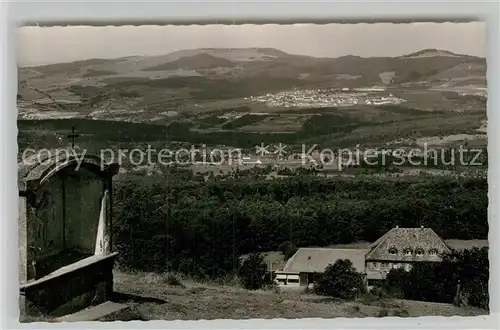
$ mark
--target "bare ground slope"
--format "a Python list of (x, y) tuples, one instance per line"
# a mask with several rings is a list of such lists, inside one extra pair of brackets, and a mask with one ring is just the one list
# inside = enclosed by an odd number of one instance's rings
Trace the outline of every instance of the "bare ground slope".
[(315, 318), (354, 317), (405, 316), (413, 317), (433, 315), (446, 316), (473, 316), (487, 314), (487, 311), (475, 308), (461, 308), (446, 304), (401, 300), (386, 300), (362, 299), (353, 302), (337, 301), (327, 298), (310, 294), (305, 294), (300, 291), (249, 291), (233, 286), (197, 283), (187, 280), (182, 281), (183, 286), (174, 286), (168, 285), (165, 276), (145, 273), (132, 274), (120, 272), (115, 272), (115, 290), (122, 295), (122, 301), (131, 304), (144, 320), (189, 320), (212, 319), (285, 318)]

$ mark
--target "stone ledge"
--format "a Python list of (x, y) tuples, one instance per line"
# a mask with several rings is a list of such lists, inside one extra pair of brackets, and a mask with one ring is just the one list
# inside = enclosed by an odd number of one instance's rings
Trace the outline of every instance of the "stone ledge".
[(39, 285), (75, 271), (86, 267), (93, 264), (110, 258), (114, 258), (118, 253), (114, 252), (107, 255), (94, 255), (81, 260), (77, 262), (63, 267), (39, 279), (25, 283), (21, 283), (20, 288), (21, 292), (32, 287)]
[(63, 316), (55, 319), (54, 322), (74, 322), (97, 321), (110, 318), (113, 319), (121, 320), (121, 315), (125, 315), (130, 308), (128, 305), (121, 304), (114, 302), (108, 301), (99, 305), (88, 308), (75, 313)]

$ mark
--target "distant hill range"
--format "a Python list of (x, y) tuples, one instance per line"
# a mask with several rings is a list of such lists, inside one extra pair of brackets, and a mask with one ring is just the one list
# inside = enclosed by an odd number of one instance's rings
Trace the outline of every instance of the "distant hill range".
[(34, 67), (18, 68), (19, 85), (18, 100), (27, 109), (31, 106), (41, 110), (54, 109), (63, 105), (65, 110), (71, 108), (68, 104), (78, 104), (78, 110), (98, 111), (112, 100), (133, 105), (138, 104), (147, 109), (154, 105), (168, 102), (173, 105), (181, 104), (185, 100), (201, 103), (207, 100), (221, 100), (238, 98), (292, 88), (327, 87), (346, 88), (379, 86), (392, 87), (436, 87), (473, 86), (486, 87), (486, 58), (455, 54), (446, 50), (428, 49), (397, 57), (371, 57), (345, 56), (337, 58), (319, 58), (290, 54), (274, 48), (235, 48), (231, 49), (205, 48), (192, 50), (183, 50), (159, 56), (136, 56), (111, 59), (93, 59)]
[[(376, 57), (364, 58), (356, 56), (345, 56), (337, 58), (318, 58), (307, 56), (289, 54), (279, 50), (270, 48), (238, 48), (232, 49), (204, 48), (206, 49), (184, 50), (160, 56), (138, 56), (113, 59), (95, 59), (25, 68), (20, 68), (20, 80), (38, 78), (65, 78), (98, 81), (119, 77), (160, 78), (175, 76), (205, 76), (232, 77), (235, 71), (240, 78), (264, 75), (271, 77), (287, 77), (318, 82), (327, 81), (333, 84), (340, 84), (335, 80), (348, 80), (357, 85), (376, 84), (397, 84), (403, 82), (412, 82), (432, 77), (457, 67), (463, 78), (479, 77), (486, 78), (486, 59), (465, 55), (455, 54), (446, 50), (427, 49), (399, 57)], [(389, 75), (393, 77), (390, 81), (382, 79), (379, 75)], [(439, 80), (447, 79), (447, 75), (439, 75)]]

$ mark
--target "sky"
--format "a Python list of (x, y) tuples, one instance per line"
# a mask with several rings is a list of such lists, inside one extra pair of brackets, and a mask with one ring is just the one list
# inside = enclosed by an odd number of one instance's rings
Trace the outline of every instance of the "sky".
[(279, 49), (289, 53), (319, 57), (338, 57), (348, 55), (354, 55), (363, 57), (384, 56), (398, 56), (429, 48), (446, 50), (456, 53), (485, 57), (487, 52), (487, 25), (483, 21), (469, 23), (421, 23), (399, 24), (386, 23), (366, 24), (302, 24), (278, 25), (274, 24), (254, 25), (215, 25), (119, 26), (19, 27), (17, 37), (17, 56), (19, 66), (29, 66), (49, 64), (94, 58), (113, 58), (138, 55), (161, 55), (182, 49), (216, 48), (270, 47)]

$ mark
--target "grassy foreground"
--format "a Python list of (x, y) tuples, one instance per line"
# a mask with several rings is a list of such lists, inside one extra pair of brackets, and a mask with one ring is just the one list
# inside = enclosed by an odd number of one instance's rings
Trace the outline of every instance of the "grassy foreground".
[(448, 304), (392, 299), (375, 299), (369, 296), (364, 297), (355, 301), (340, 301), (312, 294), (306, 294), (298, 290), (268, 290), (247, 291), (235, 285), (225, 285), (210, 283), (198, 283), (188, 279), (181, 279), (177, 285), (168, 284), (167, 276), (149, 273), (128, 273), (120, 271), (114, 271), (115, 291), (122, 296), (122, 301), (132, 305), (134, 311), (144, 320), (174, 320), (231, 319), (268, 318), (302, 318), (369, 317), (395, 316), (406, 317), (431, 316), (473, 316), (489, 314), (486, 310), (468, 307), (461, 308)]

